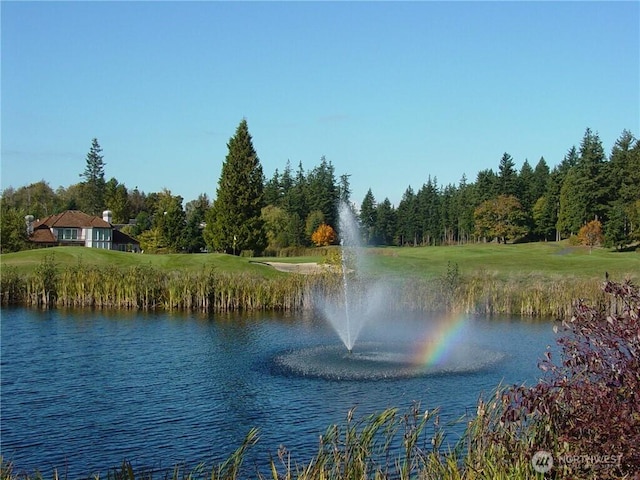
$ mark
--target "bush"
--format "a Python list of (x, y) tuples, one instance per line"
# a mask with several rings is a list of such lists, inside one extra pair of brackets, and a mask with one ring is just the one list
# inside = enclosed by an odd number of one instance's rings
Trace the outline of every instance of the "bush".
[(311, 237), (312, 242), (317, 246), (327, 246), (335, 243), (336, 239), (336, 234), (333, 228), (329, 225), (322, 223), (313, 233)]
[(614, 478), (632, 475), (640, 471), (640, 354), (640, 290), (630, 282), (618, 283), (606, 281), (602, 288), (608, 300), (594, 307), (577, 300), (571, 320), (563, 321), (564, 334), (558, 339), (562, 360), (559, 366), (553, 362), (549, 351), (540, 365), (546, 377), (533, 387), (518, 386), (505, 390), (497, 403), (501, 403), (500, 414), (485, 424), (489, 441), (504, 448), (512, 456), (511, 461), (533, 456), (537, 450), (548, 450), (554, 457), (554, 468), (560, 476), (570, 475), (579, 477)]

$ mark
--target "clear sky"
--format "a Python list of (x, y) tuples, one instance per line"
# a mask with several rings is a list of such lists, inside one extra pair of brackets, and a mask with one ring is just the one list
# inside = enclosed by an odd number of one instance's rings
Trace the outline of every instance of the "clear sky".
[(22, 186), (45, 179), (53, 189), (79, 182), (93, 137), (97, 137), (103, 149), (106, 177), (150, 193), (166, 188), (190, 202), (203, 192), (214, 198), (227, 143), (244, 116), (267, 179), (290, 160), (295, 171), (300, 160), (306, 170), (317, 166), (323, 155), (335, 165), (336, 175), (350, 174), (354, 202), (359, 204), (369, 187), (378, 201), (387, 197), (396, 205), (409, 185), (418, 190), (431, 174), (442, 185), (457, 184), (464, 173), (473, 182), (479, 170), (497, 167), (504, 151), (512, 155), (518, 169), (526, 158), (534, 166), (542, 155), (551, 167), (559, 163), (571, 145), (578, 145), (587, 127), (599, 133), (607, 154), (624, 128), (640, 137), (640, 2), (624, 2), (15, 2), (1, 1), (1, 188)]

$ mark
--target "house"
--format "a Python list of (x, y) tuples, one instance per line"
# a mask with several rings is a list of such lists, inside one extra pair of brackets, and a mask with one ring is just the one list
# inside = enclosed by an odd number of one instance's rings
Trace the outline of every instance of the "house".
[(27, 215), (25, 218), (29, 240), (39, 246), (80, 246), (125, 251), (140, 252), (139, 242), (121, 231), (111, 223), (111, 211), (105, 210), (102, 217), (94, 216), (75, 210), (68, 210), (61, 213), (49, 216), (41, 220), (34, 220), (33, 215)]

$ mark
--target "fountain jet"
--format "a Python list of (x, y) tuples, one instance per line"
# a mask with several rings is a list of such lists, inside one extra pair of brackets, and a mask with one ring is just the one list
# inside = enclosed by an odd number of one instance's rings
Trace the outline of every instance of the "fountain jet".
[(358, 223), (352, 210), (346, 203), (342, 202), (339, 207), (339, 224), (342, 284), (342, 296), (341, 300), (331, 299), (323, 299), (323, 314), (339, 336), (349, 353), (351, 353), (361, 330), (368, 317), (372, 315), (371, 309), (375, 305), (376, 296), (373, 291), (363, 287), (362, 282), (354, 282), (353, 277), (361, 269), (363, 261), (362, 248)]

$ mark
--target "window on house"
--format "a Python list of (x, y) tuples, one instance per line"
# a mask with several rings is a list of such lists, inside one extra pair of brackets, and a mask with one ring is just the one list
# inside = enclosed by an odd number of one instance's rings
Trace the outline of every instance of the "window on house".
[(93, 231), (93, 240), (96, 241), (110, 241), (111, 239), (111, 230), (109, 229), (104, 229), (94, 228)]
[(62, 234), (62, 240), (77, 240), (78, 238), (78, 229), (72, 228), (67, 228), (59, 230), (59, 235)]
[(108, 249), (112, 247), (110, 243), (111, 239), (111, 229), (95, 228), (94, 227), (92, 236), (93, 242), (93, 247), (96, 248)]

